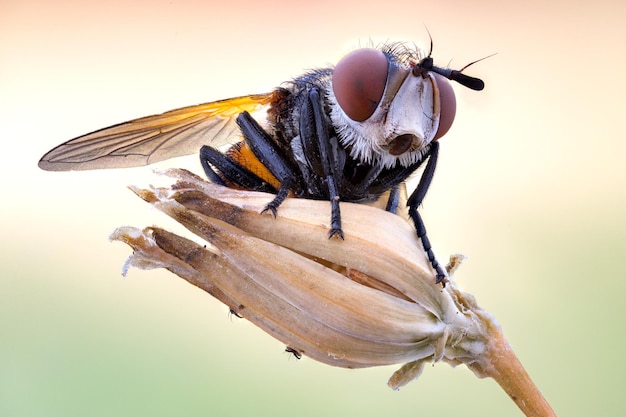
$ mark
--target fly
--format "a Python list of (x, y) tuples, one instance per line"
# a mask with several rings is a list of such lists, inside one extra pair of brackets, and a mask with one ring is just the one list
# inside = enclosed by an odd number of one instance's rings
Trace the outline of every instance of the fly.
[[(286, 196), (327, 200), (332, 204), (329, 237), (342, 238), (340, 202), (372, 202), (388, 191), (387, 210), (396, 212), (400, 195), (399, 186), (425, 162), (419, 184), (407, 200), (409, 215), (436, 274), (436, 282), (445, 284), (446, 274), (434, 255), (423, 221), (418, 211), (433, 178), (439, 150), (438, 140), (451, 127), (456, 111), (456, 100), (448, 78), (477, 91), (484, 87), (482, 80), (448, 69), (435, 66), (430, 53), (426, 57), (402, 44), (388, 44), (378, 48), (359, 49), (343, 57), (334, 67), (312, 70), (266, 94), (255, 94), (186, 107), (108, 127), (76, 138), (57, 146), (40, 159), (39, 168), (52, 171), (82, 170), (139, 166), (199, 151), (201, 164), (210, 181), (232, 188), (269, 192), (276, 195), (263, 210), (275, 214)], [(262, 125), (250, 114), (263, 109), (267, 109), (267, 120)], [(230, 147), (225, 151), (217, 150), (226, 143)]]
[(290, 347), (286, 347), (285, 350), (285, 352), (290, 353), (298, 360), (300, 360), (302, 357), (302, 353), (295, 349)]

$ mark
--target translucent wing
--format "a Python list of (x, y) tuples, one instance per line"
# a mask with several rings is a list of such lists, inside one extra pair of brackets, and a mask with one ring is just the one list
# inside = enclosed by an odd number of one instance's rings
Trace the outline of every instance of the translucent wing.
[(239, 97), (172, 110), (161, 114), (140, 118), (106, 128), (75, 138), (56, 147), (43, 156), (39, 162), (39, 167), (45, 170), (54, 171), (83, 170), (140, 166), (175, 157), (191, 154), (198, 151), (201, 146), (207, 144), (218, 146), (232, 141), (239, 133), (235, 119), (243, 111), (253, 112), (272, 101), (272, 93)]

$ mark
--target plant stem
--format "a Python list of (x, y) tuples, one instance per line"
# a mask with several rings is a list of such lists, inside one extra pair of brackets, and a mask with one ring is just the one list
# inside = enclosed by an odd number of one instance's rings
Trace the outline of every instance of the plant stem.
[(531, 379), (505, 338), (499, 326), (493, 325), (488, 330), (491, 335), (488, 339), (484, 362), (470, 364), (467, 366), (480, 377), (491, 377), (497, 382), (527, 417), (554, 417), (556, 414)]

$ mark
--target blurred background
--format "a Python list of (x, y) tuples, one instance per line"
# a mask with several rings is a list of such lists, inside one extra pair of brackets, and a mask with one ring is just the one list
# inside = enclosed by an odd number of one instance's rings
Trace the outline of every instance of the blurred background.
[[(342, 2), (244, 1), (215, 4), (199, 1), (109, 1), (105, 2), (5, 0), (0, 2), (0, 169), (3, 179), (0, 229), (0, 416), (202, 416), (213, 415), (298, 416), (392, 415), (419, 416), (515, 416), (521, 414), (493, 380), (478, 380), (468, 369), (440, 364), (427, 368), (420, 379), (393, 393), (385, 383), (396, 367), (348, 370), (324, 366), (305, 357), (297, 362), (278, 342), (245, 321), (230, 318), (226, 307), (168, 272), (131, 270), (125, 279), (120, 272), (131, 249), (106, 238), (119, 225), (179, 227), (135, 197), (125, 186), (155, 181), (151, 167), (106, 171), (55, 173), (38, 170), (37, 161), (48, 150), (66, 140), (115, 123), (180, 107), (244, 94), (265, 92), (307, 69), (333, 64), (349, 51), (368, 42), (407, 41), (428, 49), (427, 26), (433, 38), (435, 62), (457, 68), (493, 53), (498, 54), (465, 70), (485, 81), (486, 89), (478, 93), (455, 84), (458, 106), (456, 123), (441, 143), (440, 165), (422, 212), (439, 259), (459, 251), (469, 257), (456, 276), (457, 283), (498, 319), (518, 356), (559, 416), (626, 415), (623, 394), (624, 313), (622, 296), (626, 289), (626, 188), (624, 108), (625, 84), (626, 3), (619, 1), (432, 1)], [(201, 173), (196, 156), (159, 165), (183, 166)]]

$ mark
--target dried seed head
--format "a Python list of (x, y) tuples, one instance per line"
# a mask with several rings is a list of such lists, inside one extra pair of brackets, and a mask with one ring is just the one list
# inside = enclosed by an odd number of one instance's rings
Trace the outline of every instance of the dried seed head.
[(168, 174), (179, 179), (172, 187), (145, 190), (133, 189), (138, 195), (172, 217), (212, 245), (208, 248), (158, 228), (140, 230), (120, 229), (112, 236), (130, 244), (136, 250), (128, 264), (143, 268), (164, 267), (206, 290), (241, 315), (302, 354), (331, 365), (352, 368), (409, 362), (446, 360), (460, 362), (479, 354), (482, 349), (481, 323), (476, 314), (460, 303), (452, 285), (444, 289), (434, 284), (433, 273), (411, 226), (399, 217), (371, 207), (342, 203), (344, 241), (326, 238), (328, 203), (299, 199), (289, 199), (281, 206), (276, 219), (260, 214), (269, 197), (265, 194), (237, 191), (208, 183), (185, 171), (174, 170)]
[[(125, 267), (166, 268), (220, 300), (239, 316), (246, 318), (299, 354), (333, 366), (354, 368), (405, 363), (388, 381), (395, 390), (418, 376), (426, 362), (445, 361), (453, 365), (467, 364), (477, 375), (499, 377), (489, 353), (503, 351), (493, 345), (492, 340), (504, 340), (495, 321), (477, 306), (473, 298), (459, 291), (453, 280), (444, 288), (435, 284), (434, 272), (412, 227), (402, 218), (379, 209), (362, 205), (342, 203), (342, 224), (345, 240), (327, 239), (327, 223), (330, 207), (327, 202), (288, 198), (280, 207), (277, 218), (260, 213), (273, 197), (267, 194), (229, 189), (206, 182), (185, 170), (169, 170), (165, 174), (177, 180), (171, 187), (146, 189), (132, 188), (136, 194), (173, 218), (210, 245), (200, 244), (157, 227), (140, 230), (126, 227), (117, 229), (110, 238), (128, 243), (134, 250)], [(505, 388), (518, 403), (527, 403), (520, 392)], [(455, 270), (462, 257), (453, 257), (449, 270)]]

